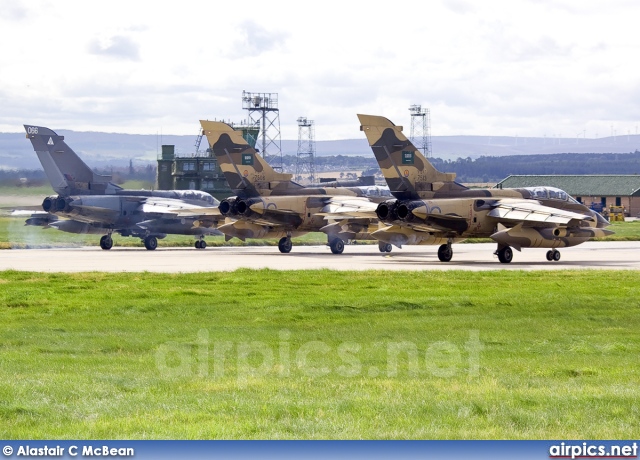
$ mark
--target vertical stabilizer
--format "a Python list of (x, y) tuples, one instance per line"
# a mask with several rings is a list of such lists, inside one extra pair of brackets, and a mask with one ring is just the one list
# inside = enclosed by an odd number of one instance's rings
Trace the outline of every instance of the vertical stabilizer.
[(459, 189), (465, 189), (465, 187), (455, 182), (455, 173), (443, 173), (437, 170), (407, 138), (402, 132), (402, 127), (394, 124), (385, 117), (358, 114), (361, 126), (360, 128), (365, 134), (392, 194), (398, 199), (418, 199), (421, 192), (432, 192)]
[(105, 194), (110, 189), (111, 193), (120, 187), (110, 184), (111, 176), (103, 176), (94, 173), (64, 141), (64, 137), (56, 134), (53, 130), (43, 127), (24, 125), (26, 132), (26, 136), (30, 141), (55, 192), (62, 196), (89, 194)]
[(242, 132), (234, 130), (231, 126), (224, 122), (201, 120), (200, 122), (209, 144), (230, 187), (237, 194), (242, 194), (252, 196), (269, 195), (277, 191), (281, 192), (286, 189), (300, 189), (304, 187), (291, 181), (292, 175), (275, 171), (246, 141), (242, 136)]

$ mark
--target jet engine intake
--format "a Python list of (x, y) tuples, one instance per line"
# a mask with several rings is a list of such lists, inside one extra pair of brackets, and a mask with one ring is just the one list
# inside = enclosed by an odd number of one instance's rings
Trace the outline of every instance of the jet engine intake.
[(222, 200), (219, 205), (219, 209), (222, 215), (226, 217), (233, 216), (237, 214), (236, 199), (235, 197), (231, 197)]
[(241, 215), (245, 217), (249, 217), (255, 213), (251, 208), (251, 206), (261, 201), (260, 200), (252, 199), (248, 199), (246, 200), (236, 200), (236, 208), (237, 214)]
[(414, 208), (415, 209), (419, 207), (424, 206), (424, 202), (420, 200), (415, 200), (401, 203), (397, 206), (396, 211), (397, 217), (401, 220), (407, 222), (411, 222), (418, 219), (412, 212)]
[(57, 212), (70, 212), (69, 202), (70, 204), (70, 199), (68, 200), (64, 197), (55, 195), (53, 196), (49, 196), (44, 199), (42, 205), (43, 210), (46, 212), (56, 213)]
[(569, 236), (569, 232), (567, 228), (562, 228), (558, 227), (558, 228), (553, 229), (553, 236), (556, 237), (564, 237)]
[(397, 215), (396, 210), (398, 205), (398, 201), (394, 199), (390, 200), (387, 200), (379, 204), (376, 210), (376, 214), (379, 220), (383, 222), (391, 222), (397, 219)]
[(69, 204), (65, 198), (60, 196), (56, 199), (55, 205), (55, 209), (60, 212), (64, 211), (68, 211), (70, 209), (68, 205)]
[(55, 203), (57, 199), (57, 196), (48, 196), (43, 200), (42, 207), (45, 212), (55, 211)]

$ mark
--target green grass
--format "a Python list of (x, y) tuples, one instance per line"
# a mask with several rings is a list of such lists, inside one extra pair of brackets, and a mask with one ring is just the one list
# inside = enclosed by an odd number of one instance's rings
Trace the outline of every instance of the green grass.
[[(637, 436), (640, 421), (640, 273), (631, 271), (485, 272), (363, 272), (240, 270), (235, 272), (180, 275), (140, 274), (49, 274), (0, 272), (0, 438), (143, 439), (283, 438), (502, 439), (629, 439)], [(413, 367), (406, 351), (395, 355), (397, 349), (416, 350), (418, 367)], [(477, 336), (483, 349), (469, 348)]]
[(0, 186), (0, 196), (31, 197), (42, 197), (42, 199), (47, 196), (55, 194), (50, 185), (42, 185), (40, 186), (29, 186), (25, 187), (9, 186)]
[(610, 226), (606, 228), (615, 232), (616, 233), (605, 238), (595, 239), (598, 241), (640, 241), (640, 219), (635, 221), (625, 222), (612, 222)]
[[(18, 207), (25, 197), (33, 198), (34, 202), (39, 205), (45, 197), (56, 194), (49, 184), (36, 186), (8, 186), (6, 185), (0, 186), (0, 197), (3, 197), (1, 207), (8, 207), (15, 206), (11, 199), (14, 198)], [(134, 190), (144, 189), (148, 190), (153, 189), (155, 183), (141, 180), (130, 180), (118, 185), (123, 188)]]

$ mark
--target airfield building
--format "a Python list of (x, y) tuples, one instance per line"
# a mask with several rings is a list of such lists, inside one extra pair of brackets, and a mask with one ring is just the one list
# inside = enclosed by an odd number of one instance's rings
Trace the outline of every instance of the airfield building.
[[(209, 193), (219, 200), (231, 196), (232, 192), (216, 159), (209, 148), (204, 152), (200, 152), (184, 155), (176, 155), (174, 145), (163, 145), (161, 154), (158, 159), (157, 176), (157, 188), (161, 190), (201, 190)], [(257, 127), (240, 126), (235, 129), (242, 131), (245, 140), (254, 148), (259, 131)]]

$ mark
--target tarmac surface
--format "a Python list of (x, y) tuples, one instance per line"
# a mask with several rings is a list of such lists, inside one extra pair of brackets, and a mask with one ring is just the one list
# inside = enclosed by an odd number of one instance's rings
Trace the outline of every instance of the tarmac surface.
[(390, 254), (381, 254), (376, 245), (346, 245), (343, 254), (333, 255), (327, 246), (295, 246), (290, 254), (281, 254), (276, 247), (210, 247), (204, 250), (192, 248), (159, 248), (154, 251), (148, 251), (143, 248), (117, 247), (105, 252), (96, 246), (70, 249), (25, 249), (0, 251), (0, 270), (13, 270), (47, 272), (83, 272), (92, 271), (115, 272), (144, 272), (181, 273), (215, 271), (232, 271), (240, 268), (288, 270), (303, 269), (362, 270), (470, 270), (474, 271), (505, 270), (640, 269), (640, 242), (588, 242), (575, 247), (561, 249), (561, 260), (557, 262), (546, 261), (546, 249), (533, 248), (514, 253), (513, 261), (509, 264), (501, 264), (493, 253), (496, 248), (496, 244), (458, 244), (453, 246), (454, 254), (451, 262), (443, 263), (437, 259), (437, 246), (406, 246), (402, 249), (394, 248)]

